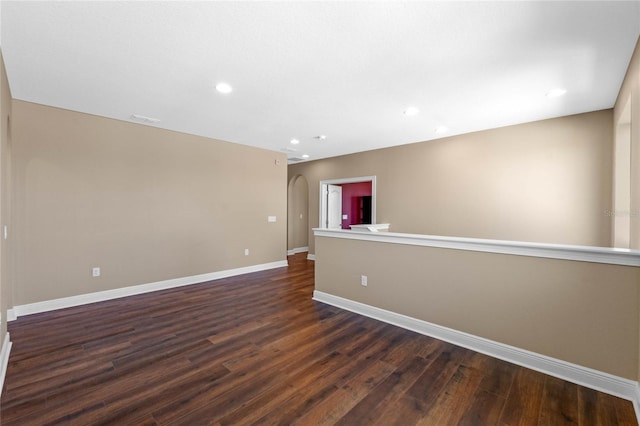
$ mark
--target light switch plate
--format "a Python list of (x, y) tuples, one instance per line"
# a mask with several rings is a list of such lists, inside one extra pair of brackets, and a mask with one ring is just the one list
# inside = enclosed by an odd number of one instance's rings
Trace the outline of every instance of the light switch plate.
[(276, 222), (276, 216), (268, 216), (268, 222)]

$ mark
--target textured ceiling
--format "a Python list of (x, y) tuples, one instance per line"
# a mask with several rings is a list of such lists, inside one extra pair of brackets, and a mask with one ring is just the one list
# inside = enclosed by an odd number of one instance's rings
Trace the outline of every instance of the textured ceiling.
[[(310, 160), (612, 107), (640, 33), (640, 2), (589, 1), (585, 2), (224, 2), (1, 2), (1, 43), (13, 98), (128, 121), (134, 113), (162, 120), (149, 125), (274, 150), (295, 149), (288, 157), (310, 156)], [(214, 85), (222, 80), (231, 84), (235, 90), (226, 96), (215, 91)], [(544, 94), (556, 86), (568, 90), (564, 97), (548, 98)], [(405, 116), (402, 111), (411, 106), (420, 109), (419, 115)], [(446, 125), (448, 133), (436, 134), (435, 128)], [(288, 143), (293, 137), (301, 141), (295, 146)], [(325, 141), (313, 138), (323, 133)]]

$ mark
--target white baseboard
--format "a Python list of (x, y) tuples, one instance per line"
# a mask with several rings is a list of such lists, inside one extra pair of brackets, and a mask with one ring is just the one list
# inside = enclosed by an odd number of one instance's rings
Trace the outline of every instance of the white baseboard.
[(15, 312), (13, 308), (11, 308), (7, 310), (7, 322), (9, 322), (13, 321), (17, 319)]
[(638, 421), (640, 426), (640, 384), (636, 384), (635, 393), (635, 400), (632, 401), (633, 403), (637, 421)]
[(8, 365), (9, 357), (12, 344), (10, 340), (10, 335), (7, 331), (0, 353), (0, 395), (2, 391)]
[(307, 247), (298, 247), (287, 251), (287, 255), (292, 255), (309, 251), (309, 248)]
[(315, 259), (315, 254), (308, 254), (307, 256), (307, 260), (310, 260), (315, 261), (316, 257)]
[(396, 313), (315, 290), (312, 299), (366, 316), (460, 346), (515, 364), (528, 368), (599, 391), (620, 397), (633, 402), (637, 418), (640, 419), (638, 404), (640, 400), (640, 388), (638, 382), (543, 355), (476, 336)]
[(16, 306), (13, 309), (9, 310), (14, 319), (21, 316), (44, 312), (114, 299), (139, 294), (178, 287), (239, 275), (282, 267), (289, 266), (286, 260), (209, 273), (139, 285), (92, 293), (62, 298), (46, 301)]

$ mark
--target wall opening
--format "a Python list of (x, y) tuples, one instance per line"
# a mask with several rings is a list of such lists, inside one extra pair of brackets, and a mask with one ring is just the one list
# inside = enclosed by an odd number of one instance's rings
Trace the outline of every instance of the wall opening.
[[(349, 178), (325, 180), (320, 181), (319, 220), (319, 228), (324, 228), (349, 229), (350, 224), (363, 223), (376, 224), (376, 177), (372, 176)], [(348, 210), (344, 210), (342, 204), (343, 196), (346, 188), (347, 197), (349, 197)], [(335, 203), (339, 198), (340, 204), (339, 208)], [(351, 202), (358, 203), (352, 206)], [(340, 188), (339, 192), (336, 188)]]

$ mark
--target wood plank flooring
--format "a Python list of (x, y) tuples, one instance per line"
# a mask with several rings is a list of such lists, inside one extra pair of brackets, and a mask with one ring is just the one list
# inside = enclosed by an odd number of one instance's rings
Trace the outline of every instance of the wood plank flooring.
[(57, 424), (176, 425), (430, 425), (638, 425), (630, 402), (311, 300), (313, 288), (313, 263), (302, 254), (289, 257), (290, 267), (19, 318), (9, 325), (13, 346), (1, 401), (0, 421), (3, 426)]

